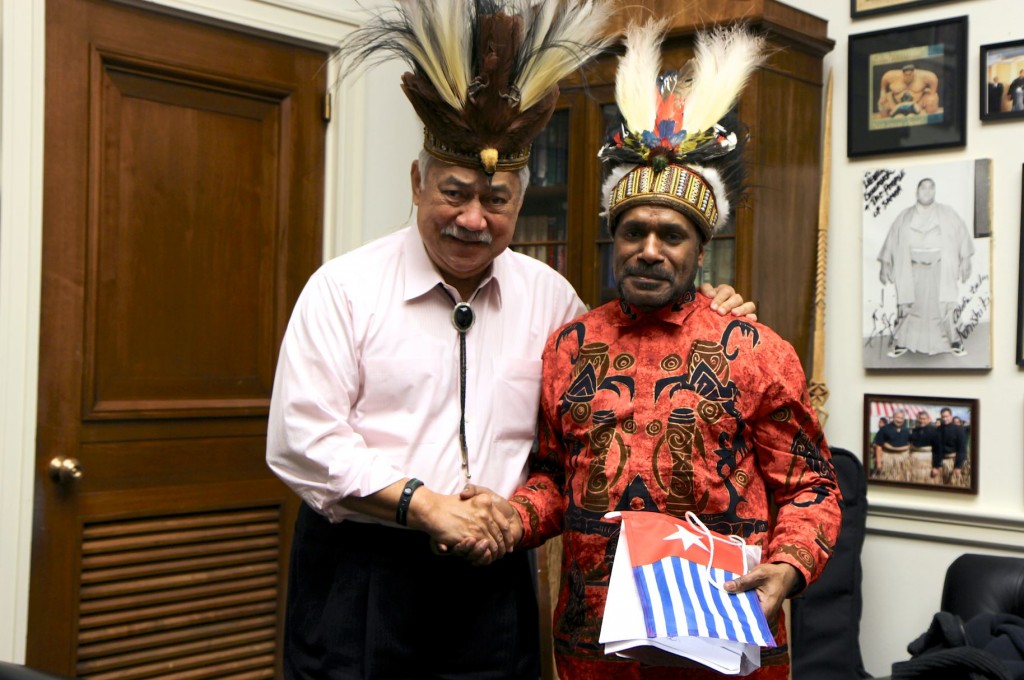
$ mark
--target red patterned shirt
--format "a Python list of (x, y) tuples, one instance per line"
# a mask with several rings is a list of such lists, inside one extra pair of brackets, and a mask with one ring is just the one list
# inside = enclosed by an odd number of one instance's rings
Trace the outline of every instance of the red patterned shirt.
[[(840, 493), (822, 431), (810, 405), (803, 370), (792, 347), (764, 325), (711, 311), (710, 300), (691, 291), (676, 303), (646, 314), (618, 301), (603, 305), (561, 328), (547, 341), (543, 361), (539, 452), (531, 459), (530, 478), (511, 498), (524, 523), (524, 546), (537, 546), (554, 535), (563, 534), (562, 581), (554, 622), (556, 656), (566, 677), (604, 677), (599, 669), (606, 666), (620, 678), (637, 664), (615, 662), (605, 655), (598, 639), (619, 524), (603, 517), (611, 510), (653, 510), (681, 517), (693, 510), (711, 530), (743, 537), (747, 543), (761, 545), (764, 562), (784, 562), (797, 568), (808, 585), (819, 575), (831, 552), (840, 527)], [(783, 639), (778, 650), (764, 650), (759, 678), (770, 676), (788, 662)], [(719, 677), (716, 673), (696, 671), (684, 677)]]

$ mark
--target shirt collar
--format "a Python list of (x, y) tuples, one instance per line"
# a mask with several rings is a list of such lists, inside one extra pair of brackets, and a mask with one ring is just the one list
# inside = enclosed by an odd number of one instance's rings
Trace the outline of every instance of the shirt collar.
[(678, 298), (672, 303), (655, 310), (647, 312), (641, 310), (620, 298), (612, 321), (615, 326), (625, 327), (653, 320), (660, 320), (678, 326), (684, 325), (685, 321), (699, 307), (695, 287), (691, 284), (689, 288)]
[[(440, 273), (429, 257), (421, 238), (417, 225), (413, 224), (409, 228), (403, 245), (404, 253), (404, 284), (403, 301), (410, 301), (425, 295), (444, 282)], [(500, 280), (508, 275), (507, 259), (511, 256), (506, 252), (502, 252), (493, 262), (488, 273), (484, 276), (474, 294), (473, 299), (493, 281), (494, 296), (499, 309), (501, 305), (501, 293)]]

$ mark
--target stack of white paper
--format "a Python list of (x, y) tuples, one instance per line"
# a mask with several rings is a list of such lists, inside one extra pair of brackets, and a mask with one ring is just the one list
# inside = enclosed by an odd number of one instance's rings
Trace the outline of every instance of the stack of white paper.
[(693, 666), (695, 662), (727, 675), (747, 675), (760, 667), (760, 647), (755, 644), (719, 639), (681, 635), (673, 637), (649, 637), (630, 559), (625, 528), (620, 532), (609, 585), (607, 601), (599, 641), (605, 645), (605, 652), (634, 659), (650, 665), (665, 666)]

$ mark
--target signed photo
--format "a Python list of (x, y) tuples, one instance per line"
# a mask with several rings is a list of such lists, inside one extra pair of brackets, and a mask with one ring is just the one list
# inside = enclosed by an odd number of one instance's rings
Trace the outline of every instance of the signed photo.
[(918, 166), (884, 168), (865, 172), (863, 183), (863, 358), (865, 369), (886, 370), (930, 369), (961, 370), (991, 369), (991, 282), (989, 160), (978, 160)]

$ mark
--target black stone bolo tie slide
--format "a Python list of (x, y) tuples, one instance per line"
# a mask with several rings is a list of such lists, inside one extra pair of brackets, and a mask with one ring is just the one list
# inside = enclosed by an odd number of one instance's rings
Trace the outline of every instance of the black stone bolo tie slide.
[(475, 318), (474, 313), (469, 304), (463, 302), (455, 305), (452, 312), (452, 322), (455, 329), (461, 333), (466, 333), (473, 325)]

